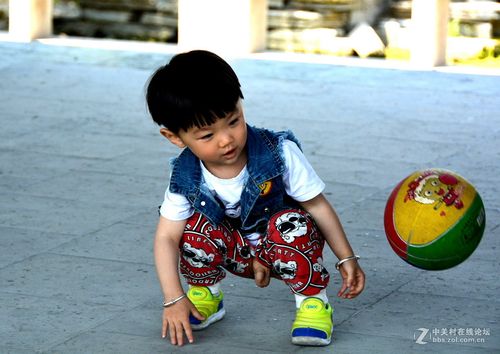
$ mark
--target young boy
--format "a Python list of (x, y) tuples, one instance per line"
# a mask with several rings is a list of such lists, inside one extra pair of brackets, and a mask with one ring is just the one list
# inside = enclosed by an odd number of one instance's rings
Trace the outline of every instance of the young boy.
[[(259, 288), (267, 286), (271, 277), (281, 279), (288, 285), (296, 300), (296, 317), (292, 327), (292, 343), (300, 345), (326, 345), (330, 343), (332, 331), (332, 311), (326, 292), (329, 275), (322, 263), (322, 252), (325, 240), (340, 260), (336, 265), (344, 281), (337, 296), (350, 299), (355, 297), (363, 290), (365, 278), (334, 210), (323, 195), (324, 184), (314, 171), (302, 153), (298, 142), (290, 132), (275, 132), (248, 126), (245, 121), (242, 103), (243, 96), (237, 76), (225, 61), (213, 53), (199, 50), (176, 55), (168, 64), (158, 69), (150, 79), (147, 89), (147, 103), (153, 119), (160, 127), (160, 133), (183, 151), (172, 163), (170, 184), (161, 207), (154, 248), (156, 268), (164, 297), (162, 336), (169, 334), (172, 345), (183, 345), (184, 335), (193, 343), (192, 330), (200, 330), (221, 319), (225, 314), (221, 285), (226, 270), (236, 275), (253, 279)], [(182, 290), (179, 269), (189, 285), (187, 294)]]

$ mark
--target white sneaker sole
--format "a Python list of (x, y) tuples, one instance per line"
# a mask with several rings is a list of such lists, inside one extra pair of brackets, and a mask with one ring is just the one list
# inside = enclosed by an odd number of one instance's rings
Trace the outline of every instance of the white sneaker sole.
[(225, 308), (222, 308), (222, 309), (212, 315), (207, 319), (201, 323), (199, 324), (192, 324), (191, 326), (192, 330), (196, 330), (195, 331), (204, 329), (210, 325), (220, 320), (224, 317), (226, 313)]
[(292, 337), (292, 343), (296, 345), (309, 346), (325, 346), (330, 344), (331, 342), (331, 337), (327, 339), (320, 338), (307, 336), (299, 336), (295, 337)]

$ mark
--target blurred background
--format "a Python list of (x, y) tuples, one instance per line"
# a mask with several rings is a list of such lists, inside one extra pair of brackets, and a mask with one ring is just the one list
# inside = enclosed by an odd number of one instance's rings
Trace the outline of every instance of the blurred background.
[[(411, 43), (410, 33), (412, 0), (268, 0), (266, 50), (320, 54), (349, 57), (375, 57), (400, 60), (409, 60)], [(55, 35), (123, 39), (172, 43), (178, 43), (178, 0), (54, 0), (53, 29)], [(448, 38), (446, 52), (448, 65), (470, 65), (500, 68), (500, 1), (463, 1), (451, 0), (449, 5)], [(8, 29), (9, 0), (0, 0), (0, 31)], [(356, 41), (351, 40), (356, 36)]]

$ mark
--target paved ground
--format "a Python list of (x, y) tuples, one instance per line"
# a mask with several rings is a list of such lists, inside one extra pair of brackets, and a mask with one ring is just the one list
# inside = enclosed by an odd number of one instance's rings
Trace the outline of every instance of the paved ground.
[[(297, 348), (289, 343), (288, 333), (293, 317), (293, 300), (286, 288), (276, 281), (262, 291), (251, 282), (229, 277), (225, 283), (227, 318), (206, 331), (197, 334), (195, 344), (178, 349), (160, 338), (161, 293), (157, 284), (152, 255), (152, 239), (159, 205), (168, 177), (168, 158), (177, 151), (159, 136), (145, 109), (143, 90), (147, 78), (157, 66), (167, 61), (176, 47), (155, 47), (156, 52), (126, 51), (0, 42), (0, 353), (8, 353), (308, 353), (500, 353), (499, 247), (500, 243), (500, 142), (500, 76), (457, 73), (453, 68), (427, 71), (393, 69), (381, 62), (333, 60), (329, 63), (299, 63), (284, 55), (258, 55), (230, 60), (243, 83), (247, 119), (250, 123), (275, 129), (290, 128), (300, 137), (307, 155), (327, 184), (327, 195), (337, 209), (367, 275), (367, 290), (354, 301), (337, 300), (334, 295), (340, 286), (337, 275), (328, 289), (335, 308), (335, 340), (329, 348)], [(391, 251), (384, 235), (382, 218), (386, 199), (395, 184), (415, 169), (437, 166), (454, 170), (471, 180), (485, 200), (487, 219), (486, 233), (477, 250), (466, 262), (448, 271), (427, 272), (408, 266)], [(334, 256), (328, 251), (326, 258), (333, 275)], [(418, 344), (416, 339), (429, 330)]]

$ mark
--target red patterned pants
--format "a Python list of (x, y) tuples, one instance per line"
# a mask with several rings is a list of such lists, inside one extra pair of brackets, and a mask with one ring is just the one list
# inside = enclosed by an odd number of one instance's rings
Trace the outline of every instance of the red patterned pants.
[(241, 277), (253, 278), (252, 262), (254, 257), (260, 262), (271, 269), (273, 277), (281, 279), (289, 286), (292, 292), (308, 296), (317, 294), (328, 285), (329, 275), (322, 262), (322, 253), (324, 245), (324, 239), (319, 232), (310, 215), (304, 211), (297, 209), (291, 209), (277, 213), (270, 218), (266, 235), (264, 235), (257, 247), (253, 247), (240, 233), (225, 222), (214, 228), (202, 214), (196, 213), (188, 219), (183, 236), (180, 243), (181, 252), (180, 271), (190, 285), (212, 285), (222, 280), (226, 274), (226, 270)]

